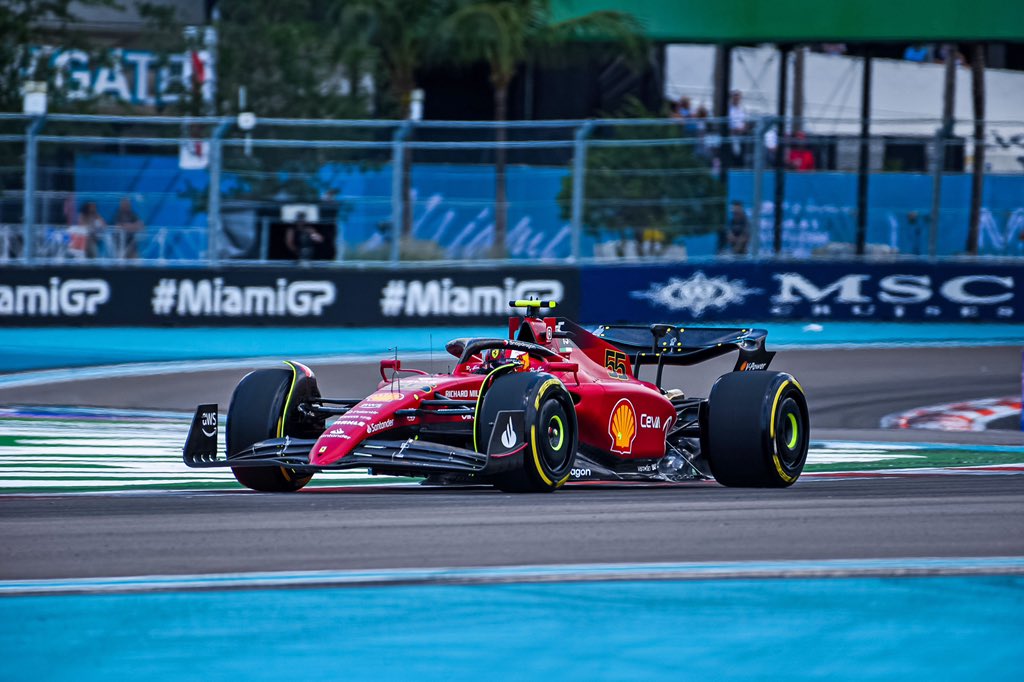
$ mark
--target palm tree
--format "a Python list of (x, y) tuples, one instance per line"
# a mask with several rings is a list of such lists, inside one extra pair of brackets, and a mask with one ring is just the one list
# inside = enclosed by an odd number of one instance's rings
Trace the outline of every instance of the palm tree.
[[(446, 60), (464, 64), (486, 63), (490, 71), (495, 120), (500, 124), (507, 121), (507, 103), (509, 86), (522, 64), (552, 58), (551, 50), (573, 40), (584, 39), (609, 41), (619, 44), (634, 58), (642, 53), (644, 43), (637, 20), (627, 13), (612, 11), (599, 11), (561, 22), (552, 22), (551, 0), (463, 0), (458, 8), (443, 22), (439, 36), (439, 49), (445, 50)], [(506, 254), (507, 217), (505, 127), (501, 124), (496, 128), (495, 175), (495, 211), (494, 256), (503, 258)]]
[[(331, 18), (338, 25), (336, 41), (341, 54), (362, 56), (368, 53), (386, 79), (388, 87), (398, 107), (399, 118), (409, 118), (412, 94), (416, 87), (416, 71), (423, 65), (440, 24), (455, 9), (452, 0), (348, 0), (339, 4), (336, 16)], [(395, 171), (401, 173), (403, 202), (402, 223), (402, 238), (407, 239), (411, 237), (412, 222), (410, 152), (407, 147), (402, 156), (400, 168)], [(349, 74), (354, 83), (359, 75)]]

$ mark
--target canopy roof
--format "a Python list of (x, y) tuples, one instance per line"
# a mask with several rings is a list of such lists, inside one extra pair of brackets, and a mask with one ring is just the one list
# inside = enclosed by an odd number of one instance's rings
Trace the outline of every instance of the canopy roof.
[(890, 41), (913, 42), (964, 41), (1024, 41), (1024, 0), (628, 0), (554, 0), (552, 4), (556, 21), (600, 10), (628, 11), (640, 19), (650, 39), (663, 42), (747, 43), (768, 42), (871, 42)]

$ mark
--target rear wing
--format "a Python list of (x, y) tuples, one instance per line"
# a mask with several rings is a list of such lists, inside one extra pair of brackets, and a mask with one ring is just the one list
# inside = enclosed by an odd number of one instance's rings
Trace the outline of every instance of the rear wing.
[(690, 366), (738, 350), (738, 356), (734, 371), (753, 371), (766, 370), (775, 354), (765, 349), (767, 331), (763, 329), (738, 328), (685, 327), (668, 324), (652, 324), (648, 325), (601, 325), (594, 330), (594, 335), (625, 352), (633, 363), (635, 376), (642, 365), (658, 365), (657, 383), (660, 383), (662, 368), (667, 365), (674, 366)]

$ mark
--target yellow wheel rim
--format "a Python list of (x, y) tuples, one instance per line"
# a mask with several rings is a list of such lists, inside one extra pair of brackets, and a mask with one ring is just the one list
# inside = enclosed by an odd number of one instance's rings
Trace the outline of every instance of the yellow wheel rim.
[(787, 415), (791, 429), (791, 435), (787, 445), (788, 449), (792, 449), (796, 446), (798, 439), (798, 425), (796, 417), (793, 413), (788, 413)]

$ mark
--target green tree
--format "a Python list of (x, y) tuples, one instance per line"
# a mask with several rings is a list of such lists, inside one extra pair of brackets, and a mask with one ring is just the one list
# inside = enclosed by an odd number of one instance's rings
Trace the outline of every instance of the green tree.
[[(72, 0), (4, 0), (0, 5), (0, 111), (22, 111), (22, 88), (25, 81), (36, 80), (48, 82), (49, 98), (59, 102), (62, 98), (56, 79), (46, 60), (34, 58), (31, 49), (48, 45), (79, 46), (82, 41), (70, 31), (77, 19), (71, 10)], [(120, 6), (113, 0), (82, 0), (77, 4), (86, 5)]]
[[(723, 225), (725, 186), (714, 178), (708, 163), (698, 153), (699, 140), (680, 125), (604, 126), (595, 137), (624, 141), (622, 145), (589, 147), (587, 155), (584, 194), (583, 228), (589, 235), (608, 230), (624, 236), (630, 229), (639, 240), (647, 229), (661, 231), (667, 239), (715, 232)], [(571, 174), (564, 179), (558, 198), (563, 219), (572, 216), (573, 178)], [(634, 101), (625, 111), (632, 118), (655, 118), (653, 114)], [(640, 141), (631, 144), (625, 140)]]
[[(223, 166), (226, 178), (222, 191), (225, 199), (247, 201), (317, 201), (333, 184), (322, 170), (332, 164), (378, 163), (388, 157), (383, 153), (314, 146), (317, 141), (358, 140), (377, 139), (377, 133), (336, 126), (307, 127), (279, 126), (265, 121), (270, 118), (363, 119), (369, 115), (371, 93), (360, 87), (359, 64), (346, 63), (345, 58), (351, 55), (337, 39), (333, 22), (338, 4), (333, 0), (221, 0), (217, 50), (217, 113), (232, 114), (242, 110), (255, 112), (259, 120), (251, 138), (308, 139), (310, 146), (254, 146), (250, 149), (237, 145), (238, 130), (230, 133), (235, 140), (223, 149)], [(197, 212), (205, 209), (205, 193), (201, 190), (189, 190)], [(239, 102), (244, 87), (245, 107)]]
[[(464, 64), (486, 63), (489, 68), (493, 95), (495, 120), (501, 124), (507, 120), (508, 87), (524, 63), (557, 60), (569, 42), (587, 40), (613, 43), (635, 59), (642, 53), (644, 44), (639, 24), (635, 18), (625, 12), (599, 11), (561, 22), (552, 22), (551, 0), (463, 0), (457, 10), (446, 19), (439, 34), (439, 47), (448, 51), (448, 60)], [(495, 233), (494, 256), (506, 256), (507, 214), (506, 171), (506, 151), (501, 145), (508, 139), (505, 127), (500, 125), (496, 130), (495, 175)]]
[[(358, 79), (341, 69), (341, 48), (335, 40), (330, 18), (336, 3), (331, 0), (291, 0), (285, 3), (274, 0), (221, 0), (218, 48), (218, 84), (219, 108), (221, 112), (237, 111), (235, 104), (240, 87), (246, 87), (248, 109), (256, 112), (260, 117), (339, 118), (366, 117), (368, 104), (357, 90)], [(349, 88), (342, 87), (345, 80), (349, 81)]]
[[(416, 87), (416, 72), (427, 60), (431, 54), (431, 45), (444, 18), (452, 11), (454, 4), (449, 0), (350, 0), (337, 6), (335, 11), (336, 41), (342, 48), (344, 57), (350, 61), (366, 61), (384, 83), (389, 96), (389, 109), (402, 119), (409, 118), (412, 94)], [(401, 174), (401, 191), (404, 199), (401, 223), (402, 239), (411, 239), (412, 223), (411, 178), (412, 153), (407, 147), (402, 156), (400, 168), (395, 171)]]

